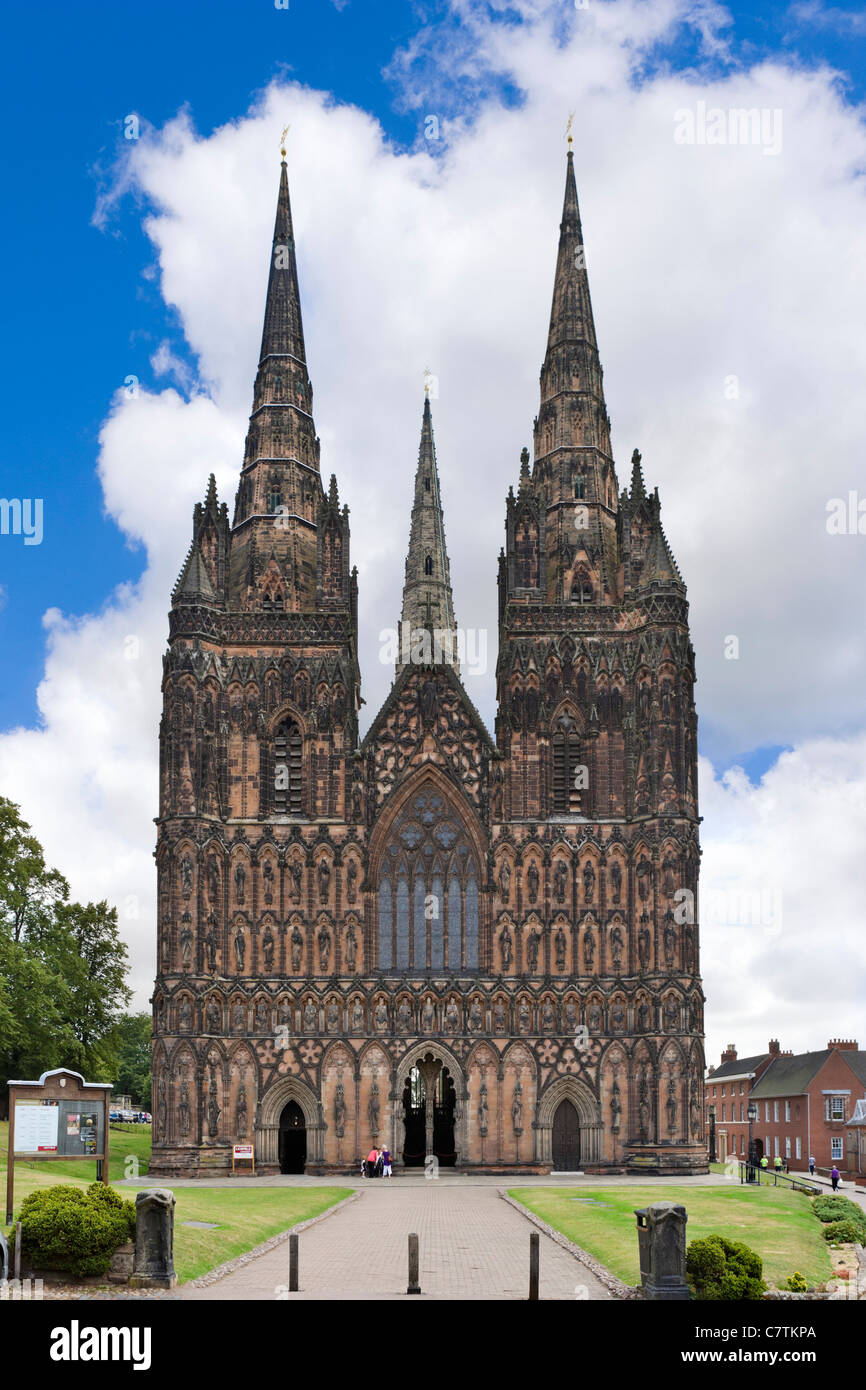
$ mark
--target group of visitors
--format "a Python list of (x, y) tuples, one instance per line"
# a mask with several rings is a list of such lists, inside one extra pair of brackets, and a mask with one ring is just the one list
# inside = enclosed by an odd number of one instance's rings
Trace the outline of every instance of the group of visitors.
[[(774, 1157), (773, 1168), (777, 1174), (783, 1172), (787, 1173), (788, 1169), (788, 1165), (787, 1160), (783, 1160), (782, 1156), (778, 1154)], [(765, 1154), (760, 1160), (760, 1167), (766, 1172), (769, 1168), (769, 1160)]]
[[(840, 1184), (841, 1176), (835, 1161), (830, 1171), (830, 1176), (833, 1192), (836, 1192)], [(809, 1175), (814, 1177), (816, 1165), (814, 1155), (810, 1155), (809, 1160)]]
[(373, 1147), (361, 1165), (362, 1175), (369, 1178), (383, 1176), (392, 1177), (391, 1154), (387, 1148), (379, 1149)]

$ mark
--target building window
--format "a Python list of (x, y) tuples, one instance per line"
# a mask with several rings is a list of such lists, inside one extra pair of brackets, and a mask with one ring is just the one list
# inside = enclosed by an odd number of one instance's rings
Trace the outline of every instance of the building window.
[(721, 1094), (724, 1098), (727, 1092), (726, 1086), (724, 1084), (721, 1088)]
[(798, 1161), (802, 1158), (802, 1146), (801, 1139), (798, 1135), (795, 1140), (795, 1156)]
[(589, 575), (581, 569), (574, 577), (572, 582), (571, 597), (572, 601), (582, 604), (592, 603), (593, 599), (592, 584)]
[(743, 1123), (745, 1119), (744, 1110), (744, 1104), (741, 1100), (739, 1108), (739, 1118), (741, 1123)]
[(562, 720), (559, 728), (554, 733), (552, 741), (553, 777), (553, 800), (554, 810), (561, 813), (576, 813), (580, 811), (581, 803), (580, 791), (576, 784), (578, 771), (580, 764), (580, 749), (577, 730), (567, 717)]
[(721, 1122), (726, 1122), (726, 1107), (724, 1103), (721, 1106), (721, 1117), (720, 1115)]
[(791, 1139), (788, 1135), (785, 1138), (785, 1158), (790, 1159), (792, 1155), (791, 1150)]
[(780, 1156), (780, 1140), (778, 1134), (775, 1137), (775, 1156)]
[(771, 1153), (771, 1140), (769, 1135), (765, 1135), (765, 1146), (764, 1151), (768, 1158)]
[(843, 1142), (842, 1137), (833, 1137), (831, 1140), (831, 1159), (834, 1161), (841, 1161), (843, 1157)]
[(585, 480), (583, 476), (579, 475), (575, 475), (573, 480), (574, 494), (575, 499), (584, 499), (585, 493)]
[(779, 1123), (779, 1102), (774, 1100), (773, 1107), (773, 1119), (775, 1123)]
[(770, 1117), (770, 1102), (766, 1100), (765, 1105), (765, 1121), (769, 1123)]
[(425, 475), (425, 489), (428, 493), (431, 490), (430, 477), (429, 475)]
[(277, 815), (302, 815), (303, 807), (302, 768), (303, 747), (300, 730), (295, 722), (286, 720), (280, 725), (276, 732), (274, 743), (274, 810)]
[(790, 1123), (791, 1117), (791, 1105), (790, 1101), (786, 1100), (785, 1103), (785, 1121)]
[(424, 569), (425, 575), (432, 575), (433, 567), (432, 557), (429, 555), (425, 556)]
[(830, 1096), (826, 1098), (825, 1107), (825, 1118), (829, 1121), (843, 1121), (845, 1117), (844, 1111), (845, 1105), (845, 1096)]
[(744, 1095), (745, 1091), (745, 1086), (743, 1082), (740, 1082), (739, 1091), (740, 1095)]

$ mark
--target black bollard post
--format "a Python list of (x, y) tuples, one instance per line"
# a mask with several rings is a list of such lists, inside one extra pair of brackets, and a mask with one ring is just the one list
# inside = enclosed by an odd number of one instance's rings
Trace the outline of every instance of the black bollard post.
[(297, 1292), (299, 1289), (299, 1238), (297, 1233), (291, 1233), (289, 1240), (289, 1292)]
[(415, 1233), (409, 1233), (408, 1238), (408, 1281), (407, 1294), (421, 1294), (419, 1279), (419, 1236)]
[(531, 1233), (530, 1238), (530, 1263), (529, 1286), (529, 1301), (538, 1301), (539, 1296), (540, 1239), (538, 1233)]

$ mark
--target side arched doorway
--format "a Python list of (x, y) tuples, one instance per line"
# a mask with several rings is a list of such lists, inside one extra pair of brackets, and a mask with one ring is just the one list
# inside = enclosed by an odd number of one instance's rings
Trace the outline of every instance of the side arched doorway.
[(577, 1110), (569, 1099), (563, 1099), (559, 1104), (554, 1114), (552, 1132), (552, 1156), (554, 1171), (575, 1172), (580, 1169), (580, 1122)]
[(284, 1107), (280, 1115), (279, 1124), (279, 1156), (280, 1172), (284, 1174), (302, 1174), (305, 1169), (307, 1154), (307, 1137), (305, 1117), (301, 1108), (295, 1100), (290, 1100)]

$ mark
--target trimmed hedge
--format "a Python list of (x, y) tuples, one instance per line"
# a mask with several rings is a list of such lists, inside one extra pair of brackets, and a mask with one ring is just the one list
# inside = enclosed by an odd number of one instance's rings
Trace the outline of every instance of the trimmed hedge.
[(813, 1202), (813, 1210), (820, 1221), (827, 1222), (842, 1220), (851, 1220), (866, 1223), (866, 1212), (856, 1203), (846, 1197), (837, 1195), (822, 1195), (815, 1198)]
[(76, 1276), (94, 1276), (108, 1271), (115, 1250), (135, 1236), (135, 1206), (103, 1183), (95, 1183), (84, 1189), (70, 1185), (60, 1184), (31, 1193), (21, 1204), (22, 1242), (29, 1258), (37, 1268), (67, 1271)]
[(857, 1222), (846, 1219), (832, 1222), (826, 1225), (824, 1229), (824, 1236), (827, 1241), (839, 1244), (843, 1243), (866, 1244), (866, 1221)]
[(687, 1247), (686, 1258), (687, 1281), (694, 1299), (701, 1301), (726, 1301), (759, 1300), (766, 1289), (762, 1274), (762, 1261), (759, 1255), (743, 1243), (729, 1240), (722, 1236), (714, 1234), (704, 1239), (692, 1241)]

